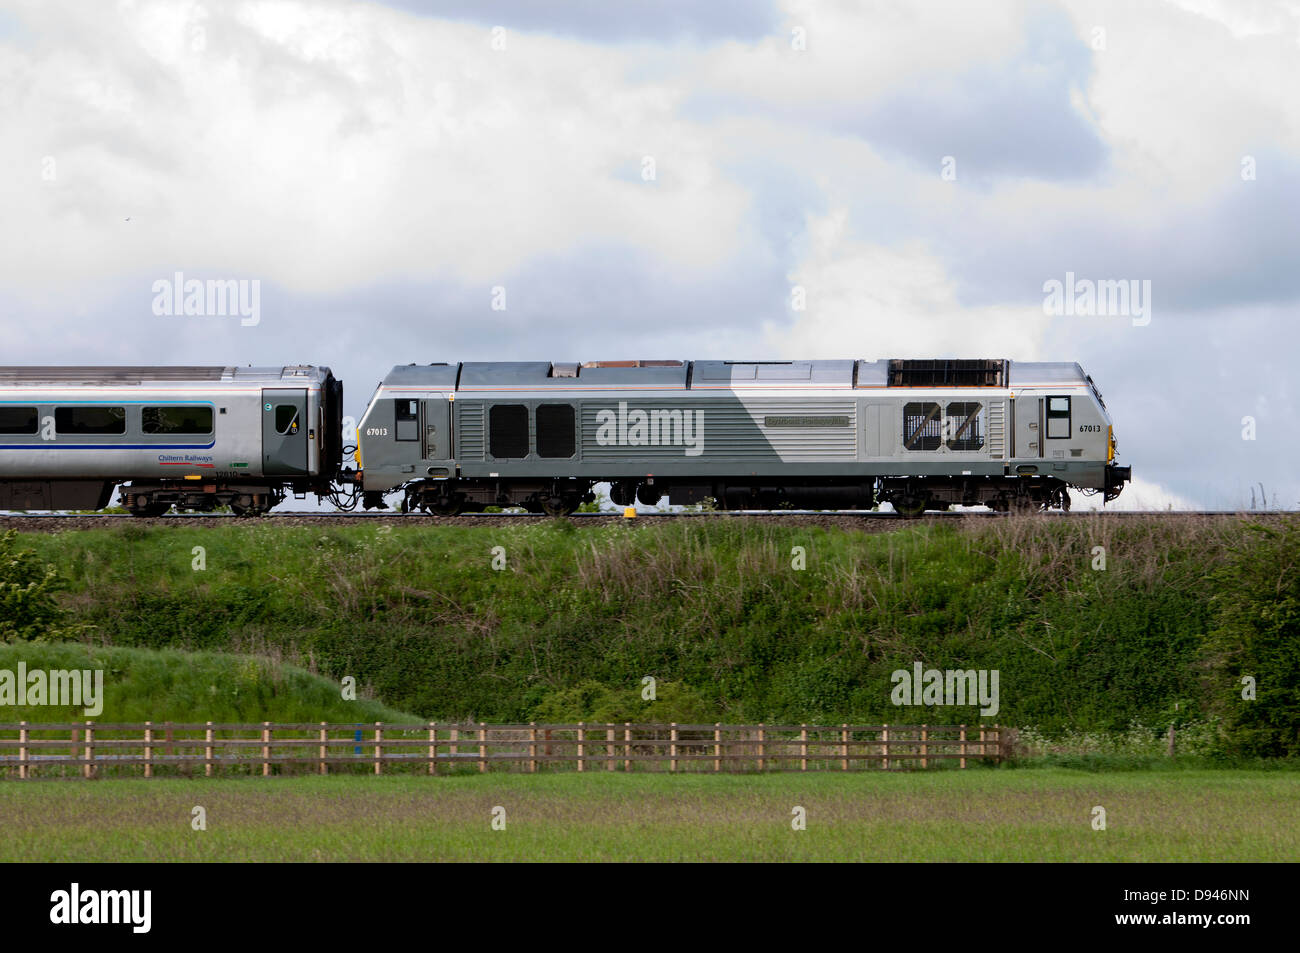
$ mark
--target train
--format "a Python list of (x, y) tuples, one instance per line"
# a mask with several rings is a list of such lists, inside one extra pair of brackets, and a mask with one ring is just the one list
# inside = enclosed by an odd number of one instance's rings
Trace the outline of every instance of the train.
[(984, 505), (996, 510), (1069, 508), (1069, 489), (1114, 500), (1131, 479), (1131, 467), (1118, 465), (1113, 422), (1096, 385), (1077, 363), (1020, 362), (1001, 359), (804, 360), (800, 361), (632, 360), (578, 362), (465, 362), (397, 365), (381, 380), (354, 431), (343, 415), (342, 384), (327, 367), (0, 367), (0, 510), (103, 510), (117, 491), (122, 506), (137, 516), (226, 508), (239, 515), (264, 515), (288, 497), (312, 494), (342, 510), (387, 508), (391, 496), (401, 511), (452, 515), (508, 506), (560, 517), (595, 499), (596, 485), (608, 484), (615, 505), (710, 504), (722, 509), (874, 509), (886, 503), (905, 518), (956, 505)]
[(291, 494), (338, 497), (342, 458), (342, 385), (327, 368), (304, 365), (277, 367), (0, 367), (0, 510), (95, 510), (107, 507), (116, 489), (123, 507), (136, 516), (158, 516), (173, 508), (205, 512), (224, 506), (239, 515), (265, 514)]

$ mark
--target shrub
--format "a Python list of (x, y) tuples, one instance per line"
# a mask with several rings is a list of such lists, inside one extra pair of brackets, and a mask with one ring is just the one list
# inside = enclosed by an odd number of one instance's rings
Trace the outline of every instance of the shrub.
[(64, 613), (52, 595), (62, 586), (54, 565), (42, 562), (33, 551), (17, 548), (17, 531), (10, 530), (0, 535), (0, 642), (40, 642), (67, 635), (69, 631), (59, 628)]
[[(1209, 692), (1230, 730), (1229, 754), (1257, 757), (1300, 756), (1300, 525), (1289, 522), (1278, 525), (1250, 525), (1247, 538), (1233, 550), (1229, 562), (1213, 574), (1218, 624), (1207, 640), (1205, 658), (1209, 674)], [(1255, 679), (1256, 699), (1244, 698), (1244, 677)]]

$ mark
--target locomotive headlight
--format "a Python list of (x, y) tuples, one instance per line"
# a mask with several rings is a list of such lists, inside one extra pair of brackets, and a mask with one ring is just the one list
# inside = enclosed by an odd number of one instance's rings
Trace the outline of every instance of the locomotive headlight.
[(1113, 463), (1115, 456), (1115, 444), (1113, 436), (1113, 426), (1108, 426), (1108, 464)]

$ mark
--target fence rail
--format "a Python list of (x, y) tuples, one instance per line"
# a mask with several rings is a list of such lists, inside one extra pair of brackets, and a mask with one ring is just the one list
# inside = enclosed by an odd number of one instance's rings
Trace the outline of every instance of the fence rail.
[(982, 760), (999, 761), (1005, 756), (1009, 733), (999, 725), (750, 725), (647, 723), (505, 724), (430, 722), (416, 725), (300, 723), (294, 724), (151, 723), (17, 723), (0, 723), (0, 777), (11, 778), (194, 775), (200, 767), (203, 774), (358, 773), (427, 773), (502, 770), (533, 772), (554, 770), (691, 772), (905, 770), (966, 766)]

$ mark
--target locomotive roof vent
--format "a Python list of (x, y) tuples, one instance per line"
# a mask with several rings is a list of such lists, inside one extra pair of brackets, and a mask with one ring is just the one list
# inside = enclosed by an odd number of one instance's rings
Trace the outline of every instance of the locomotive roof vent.
[(888, 387), (1007, 387), (1007, 360), (997, 359), (945, 360), (920, 360), (894, 359), (889, 361), (888, 376)]
[(628, 360), (624, 361), (604, 361), (584, 362), (581, 366), (585, 368), (631, 368), (654, 367), (682, 367), (682, 361), (678, 360)]
[(552, 363), (550, 376), (553, 378), (577, 378), (579, 375), (579, 364), (575, 363)]

